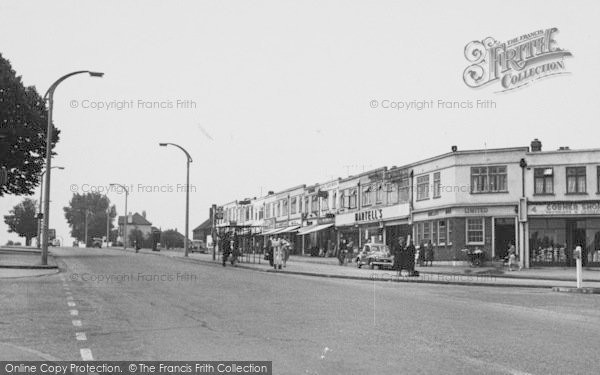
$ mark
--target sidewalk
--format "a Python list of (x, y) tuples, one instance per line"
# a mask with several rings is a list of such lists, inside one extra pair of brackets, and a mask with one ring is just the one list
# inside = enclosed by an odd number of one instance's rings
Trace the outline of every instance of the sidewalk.
[(41, 251), (36, 249), (28, 248), (18, 248), (0, 247), (0, 278), (15, 278), (35, 276), (41, 276), (56, 273), (58, 272), (58, 267), (51, 256), (48, 257), (48, 265), (41, 265)]
[[(396, 271), (388, 270), (371, 270), (367, 268), (358, 269), (353, 262), (345, 266), (339, 266), (336, 258), (316, 258), (292, 256), (287, 263), (287, 267), (279, 271), (270, 267), (268, 262), (261, 258), (257, 254), (255, 259), (251, 254), (249, 263), (244, 259), (238, 264), (239, 268), (250, 269), (259, 271), (332, 278), (396, 282), (404, 282), (484, 286), (545, 288), (560, 287), (572, 287), (576, 285), (574, 270), (568, 269), (549, 270), (545, 269), (533, 269), (502, 274), (495, 274), (490, 271), (500, 272), (490, 268), (434, 267), (418, 267), (420, 277), (411, 277), (399, 276)], [(600, 288), (600, 275), (593, 271), (584, 271), (584, 287)], [(143, 248), (140, 253), (185, 259), (182, 251), (166, 250), (155, 252)], [(219, 257), (215, 262), (210, 254), (189, 253), (189, 260), (220, 265)]]

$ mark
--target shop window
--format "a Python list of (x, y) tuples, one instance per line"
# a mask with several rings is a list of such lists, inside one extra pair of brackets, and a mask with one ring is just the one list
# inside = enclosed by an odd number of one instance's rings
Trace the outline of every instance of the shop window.
[(292, 214), (292, 215), (297, 213), (297, 199), (296, 197), (292, 197), (291, 200), (290, 214)]
[(553, 194), (554, 180), (553, 168), (534, 168), (534, 180), (535, 194), (539, 195), (548, 194)]
[(423, 223), (423, 242), (426, 243), (431, 239), (431, 222), (427, 222)]
[(438, 245), (442, 246), (446, 245), (447, 233), (447, 229), (446, 222), (445, 220), (441, 220), (437, 222), (438, 230)]
[(348, 208), (351, 209), (355, 209), (357, 206), (357, 190), (355, 189), (351, 189), (348, 194), (349, 194), (348, 199)]
[(321, 209), (322, 211), (326, 211), (329, 210), (329, 196), (325, 197), (321, 197)]
[(376, 189), (376, 193), (375, 191), (376, 196), (375, 198), (376, 204), (381, 204), (383, 201), (383, 185), (381, 184), (379, 184)]
[(319, 198), (317, 195), (313, 195), (311, 198), (311, 212), (313, 213), (317, 213), (319, 208), (318, 206)]
[(368, 206), (372, 204), (373, 204), (372, 199), (372, 193), (373, 187), (369, 185), (370, 186), (364, 186), (362, 190), (362, 197), (361, 206)]
[(433, 198), (440, 198), (441, 196), (441, 172), (435, 172), (433, 176)]
[(477, 244), (484, 245), (484, 218), (467, 218), (466, 223), (466, 232), (467, 244)]
[(398, 193), (399, 197), (398, 198), (399, 202), (408, 202), (410, 198), (410, 178), (408, 172), (408, 170), (404, 170), (402, 174), (399, 184), (398, 189)]
[(417, 179), (417, 200), (424, 200), (429, 199), (429, 175), (425, 175), (423, 176), (419, 176)]
[(388, 183), (387, 185), (386, 192), (387, 196), (386, 198), (387, 204), (394, 204), (398, 203), (398, 198), (399, 196), (398, 191), (398, 187), (396, 184), (392, 183)]
[(487, 167), (471, 167), (471, 193), (487, 193), (504, 192), (508, 191), (507, 186), (507, 166), (491, 166)]
[(566, 167), (567, 181), (567, 193), (570, 194), (586, 193), (586, 167)]
[(282, 216), (287, 216), (288, 214), (288, 200), (286, 199), (285, 198), (282, 202)]

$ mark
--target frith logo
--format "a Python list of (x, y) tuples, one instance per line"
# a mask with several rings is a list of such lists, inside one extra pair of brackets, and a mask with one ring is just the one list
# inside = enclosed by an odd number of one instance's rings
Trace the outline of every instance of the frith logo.
[(473, 64), (466, 68), (463, 74), (463, 79), (466, 85), (472, 88), (478, 88), (494, 82), (498, 80), (502, 88), (501, 92), (515, 89), (529, 84), (540, 79), (564, 74), (568, 74), (565, 67), (564, 58), (572, 56), (569, 51), (559, 48), (554, 38), (558, 31), (557, 27), (544, 30), (539, 30), (521, 36), (502, 43), (491, 37), (486, 38), (481, 41), (473, 41), (466, 45), (464, 52), (466, 59)]

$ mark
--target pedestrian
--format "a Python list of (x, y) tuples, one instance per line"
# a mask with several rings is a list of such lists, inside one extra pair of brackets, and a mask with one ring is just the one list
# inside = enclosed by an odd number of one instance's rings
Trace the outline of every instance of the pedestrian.
[(231, 253), (231, 241), (229, 233), (225, 233), (222, 242), (222, 248), (223, 246), (222, 253), (222, 264), (224, 268), (225, 266), (228, 258)]
[(426, 249), (425, 245), (422, 240), (419, 245), (418, 256), (418, 263), (420, 267), (424, 266), (425, 259), (426, 255)]
[(339, 265), (344, 265), (344, 262), (346, 254), (346, 248), (347, 250), (345, 239), (342, 239), (340, 242), (338, 254), (338, 257)]
[(290, 251), (290, 244), (287, 240), (283, 239), (282, 240), (282, 244), (283, 260), (282, 258), (283, 267), (286, 268), (287, 260), (289, 259)]
[(238, 259), (239, 255), (239, 241), (238, 237), (236, 233), (234, 233), (231, 242), (232, 257), (231, 258), (231, 265), (235, 265)]
[(512, 266), (516, 261), (516, 248), (514, 244), (515, 243), (510, 242), (510, 245), (508, 251), (508, 269), (509, 271), (513, 271)]
[(266, 258), (268, 259), (270, 266), (273, 266), (273, 238), (271, 235), (267, 241), (265, 252)]
[(426, 264), (426, 266), (428, 262), (430, 266), (433, 266), (434, 254), (434, 248), (431, 240), (429, 240), (427, 245), (425, 262)]
[(404, 238), (400, 236), (397, 239), (397, 241), (393, 242), (391, 251), (394, 257), (393, 264), (392, 268), (396, 271), (401, 272), (403, 265), (405, 261), (404, 256)]
[(274, 253), (273, 256), (273, 265), (274, 269), (281, 269), (283, 264), (283, 257), (282, 244), (281, 240), (277, 237), (276, 237), (273, 242)]

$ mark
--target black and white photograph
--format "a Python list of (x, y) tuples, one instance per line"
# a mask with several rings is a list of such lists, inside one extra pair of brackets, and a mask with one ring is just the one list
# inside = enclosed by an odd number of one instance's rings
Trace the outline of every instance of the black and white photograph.
[(600, 33), (600, 2), (594, 0), (456, 1), (352, 0), (103, 0), (0, 0), (0, 375), (130, 374), (336, 375), (439, 374), (559, 375), (600, 373)]

